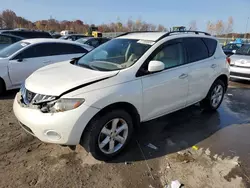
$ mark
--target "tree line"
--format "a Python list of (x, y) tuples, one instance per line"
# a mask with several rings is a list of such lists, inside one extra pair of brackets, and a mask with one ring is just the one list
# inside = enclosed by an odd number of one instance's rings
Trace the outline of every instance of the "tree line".
[[(97, 25), (84, 23), (82, 20), (77, 20), (71, 21), (67, 20), (59, 21), (55, 19), (51, 18), (47, 20), (40, 20), (33, 22), (24, 18), (20, 16), (17, 16), (15, 12), (7, 9), (0, 13), (0, 29), (26, 28), (30, 29), (39, 30), (52, 31), (59, 32), (63, 30), (69, 30), (73, 31), (77, 33), (84, 33), (88, 32), (89, 28), (97, 26), (99, 31), (104, 32), (116, 32), (139, 31), (168, 31), (168, 29), (161, 24), (157, 25), (143, 21), (140, 19), (135, 20), (129, 19), (124, 23), (118, 20), (116, 22), (112, 22), (108, 24), (103, 24)], [(226, 36), (230, 37), (233, 36), (238, 37), (241, 35), (233, 32), (233, 28), (234, 22), (233, 17), (229, 17), (227, 21), (219, 20), (215, 22), (209, 21), (208, 20), (206, 29), (209, 34), (220, 36)], [(192, 20), (187, 27), (187, 29), (192, 30), (198, 30), (197, 25), (195, 20)]]
[(145, 22), (140, 19), (134, 20), (129, 19), (126, 23), (122, 23), (121, 21), (114, 22), (107, 24), (93, 25), (95, 24), (87, 24), (85, 23), (81, 20), (77, 20), (71, 21), (67, 20), (59, 21), (55, 19), (51, 18), (47, 20), (40, 20), (33, 22), (30, 21), (22, 17), (18, 16), (17, 16), (15, 12), (11, 10), (5, 10), (0, 13), (0, 28), (2, 29), (6, 28), (10, 29), (17, 28), (25, 28), (37, 30), (56, 31), (58, 32), (64, 30), (70, 30), (79, 33), (86, 33), (90, 27), (95, 27), (97, 26), (99, 31), (104, 32), (121, 32), (146, 30), (151, 31), (167, 31), (167, 29), (162, 25), (161, 24), (157, 25)]

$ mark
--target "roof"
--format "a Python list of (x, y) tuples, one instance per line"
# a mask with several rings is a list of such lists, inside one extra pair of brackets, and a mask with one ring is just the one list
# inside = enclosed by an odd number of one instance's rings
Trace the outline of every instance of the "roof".
[[(211, 38), (211, 36), (207, 33), (202, 32), (198, 31), (187, 31), (179, 32), (181, 31), (173, 32), (157, 32), (151, 31), (153, 32), (134, 32), (122, 34), (123, 35), (116, 37), (119, 38), (130, 39), (145, 40), (156, 41), (164, 37), (171, 36), (181, 35), (187, 37), (187, 36), (194, 37), (198, 37), (202, 36), (203, 37), (207, 37)], [(201, 35), (198, 34), (202, 33), (201, 34)]]
[(27, 42), (32, 44), (39, 43), (45, 43), (43, 42), (49, 43), (53, 43), (51, 42), (56, 43), (67, 43), (79, 45), (79, 44), (73, 41), (65, 40), (56, 39), (50, 38), (35, 38), (31, 39), (27, 39), (23, 40), (23, 42)]
[(148, 40), (155, 41), (162, 36), (168, 32), (139, 32), (137, 33), (129, 33), (126, 35), (119, 37), (118, 38), (134, 39), (144, 40)]

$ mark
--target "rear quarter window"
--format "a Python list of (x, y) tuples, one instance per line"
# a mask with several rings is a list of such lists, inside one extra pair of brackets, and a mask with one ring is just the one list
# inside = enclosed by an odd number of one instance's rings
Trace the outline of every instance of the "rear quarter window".
[(208, 49), (209, 55), (209, 57), (213, 56), (216, 50), (217, 46), (217, 41), (214, 39), (208, 38), (204, 38), (201, 40), (203, 40)]
[(208, 49), (204, 42), (201, 38), (197, 38), (195, 37), (193, 38), (185, 38), (183, 39), (185, 48), (186, 48), (188, 59), (188, 63), (189, 63), (205, 59), (209, 57), (209, 54)]

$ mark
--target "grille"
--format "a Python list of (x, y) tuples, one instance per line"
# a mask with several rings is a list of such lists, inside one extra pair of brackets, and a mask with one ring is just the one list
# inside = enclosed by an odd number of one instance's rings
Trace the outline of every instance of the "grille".
[(240, 73), (234, 72), (230, 72), (230, 75), (235, 76), (243, 77), (250, 78), (250, 74)]
[(45, 102), (51, 101), (57, 98), (54, 96), (38, 94), (30, 91), (26, 89), (24, 85), (23, 84), (20, 91), (21, 91), (22, 98), (24, 103), (27, 105), (31, 103), (34, 104)]

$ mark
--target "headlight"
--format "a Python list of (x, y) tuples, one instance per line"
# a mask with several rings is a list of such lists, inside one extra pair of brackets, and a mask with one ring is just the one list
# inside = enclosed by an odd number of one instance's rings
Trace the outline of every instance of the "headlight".
[(80, 105), (84, 103), (85, 99), (79, 98), (62, 98), (58, 100), (57, 100), (52, 107), (51, 106), (49, 112), (62, 112), (78, 108)]

